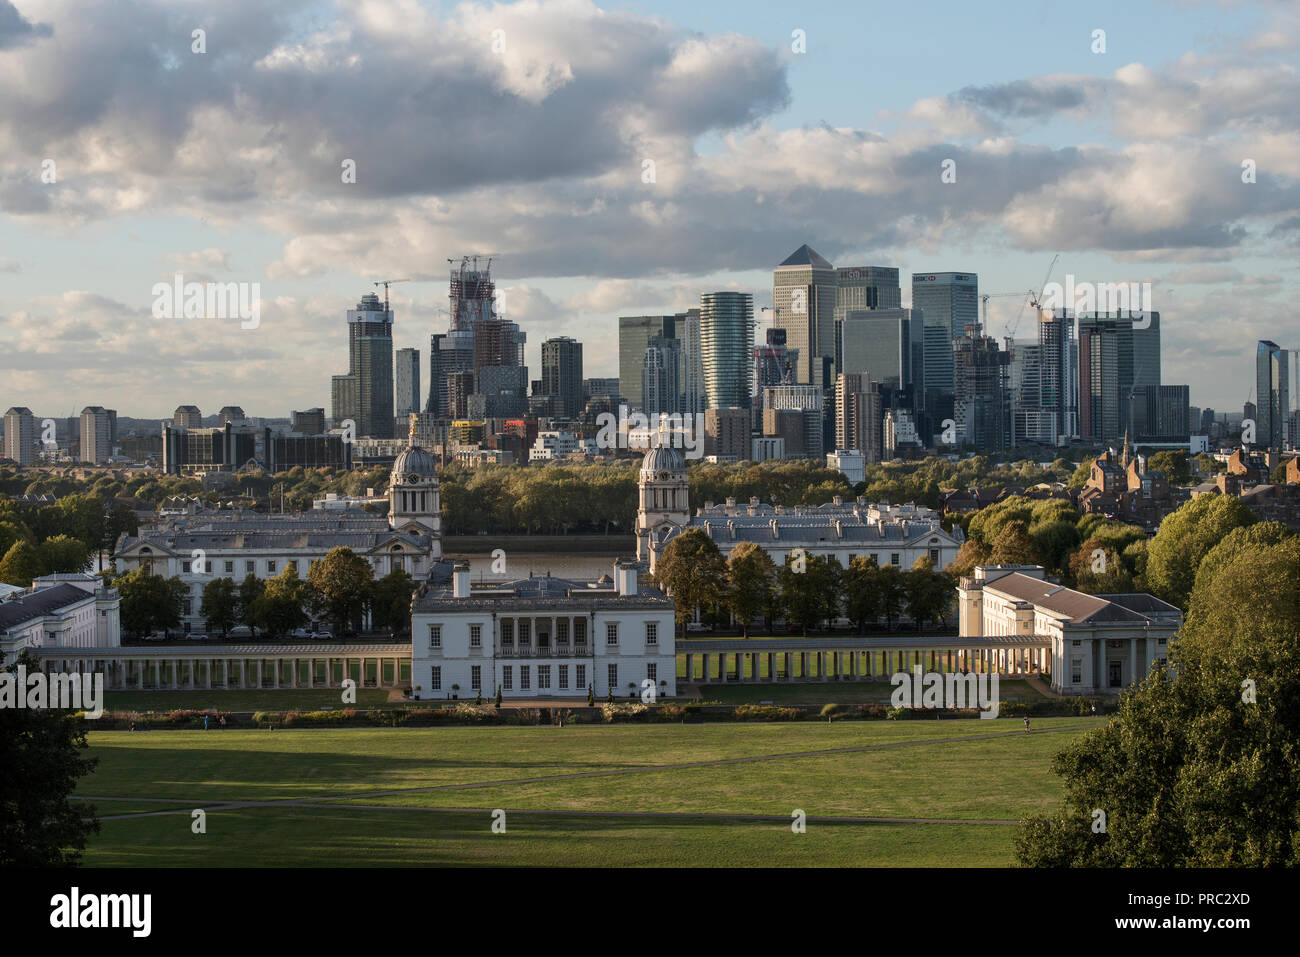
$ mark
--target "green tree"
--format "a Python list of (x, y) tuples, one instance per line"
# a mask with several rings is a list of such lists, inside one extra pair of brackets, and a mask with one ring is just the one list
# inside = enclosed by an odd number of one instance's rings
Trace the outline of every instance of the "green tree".
[(19, 540), (14, 543), (0, 560), (0, 582), (28, 588), (32, 585), (33, 580), (43, 574), (43, 561), (38, 549), (26, 540)]
[(300, 578), (295, 565), (289, 563), (279, 574), (267, 580), (261, 597), (255, 601), (254, 617), (260, 621), (264, 629), (274, 634), (287, 634), (304, 625), (309, 619), (305, 606), (310, 602), (310, 590), (307, 583)]
[(373, 583), (371, 603), (373, 625), (377, 628), (386, 628), (398, 633), (409, 631), (411, 624), (411, 602), (416, 583), (404, 569), (397, 568)]
[(1202, 495), (1190, 501), (1165, 518), (1149, 545), (1146, 573), (1147, 584), (1157, 596), (1185, 608), (1195, 580), (1197, 567), (1208, 552), (1234, 529), (1253, 524), (1257, 521), (1248, 507), (1235, 497), (1216, 495)]
[(188, 591), (187, 586), (176, 577), (168, 578), (150, 574), (142, 569), (135, 570), (112, 579), (111, 584), (119, 592), (121, 600), (120, 620), (123, 629), (130, 633), (143, 634), (179, 627)]
[(255, 637), (258, 628), (263, 626), (259, 615), (264, 609), (258, 600), (263, 597), (265, 589), (265, 582), (250, 572), (238, 586), (235, 611), (237, 619), (252, 632)]
[(235, 582), (229, 578), (216, 578), (206, 583), (203, 588), (200, 613), (205, 619), (209, 630), (218, 630), (224, 638), (238, 620), (238, 591)]
[(749, 637), (750, 624), (754, 618), (768, 609), (771, 604), (776, 572), (775, 565), (765, 550), (752, 542), (741, 542), (732, 549), (726, 563), (729, 586), (727, 593), (727, 605), (732, 614), (741, 624), (744, 637)]
[(935, 571), (932, 559), (927, 555), (917, 559), (911, 570), (903, 576), (908, 615), (915, 621), (918, 631), (923, 630), (925, 623), (943, 620), (954, 599), (953, 581), (944, 573)]
[(805, 553), (796, 555), (797, 550), (792, 550), (777, 574), (782, 604), (791, 620), (801, 627), (803, 635), (807, 635), (810, 629), (817, 629), (827, 616), (828, 598), (834, 576), (825, 559)]
[(1012, 521), (1005, 525), (992, 544), (989, 562), (996, 565), (1003, 564), (1042, 565), (1044, 560), (1029, 532), (1024, 522)]
[(846, 614), (854, 623), (859, 634), (864, 633), (866, 624), (875, 621), (880, 617), (882, 608), (878, 583), (879, 567), (874, 557), (859, 555), (852, 558), (845, 577), (846, 591)]
[(1192, 482), (1192, 465), (1186, 450), (1178, 450), (1163, 450), (1155, 453), (1148, 458), (1146, 467), (1150, 470), (1162, 471), (1171, 485), (1186, 485)]
[(90, 562), (90, 550), (84, 542), (67, 535), (56, 535), (40, 543), (38, 550), (43, 574), (72, 573), (85, 571)]
[(888, 564), (879, 569), (876, 579), (876, 585), (879, 597), (881, 615), (885, 616), (887, 628), (892, 630), (894, 623), (901, 614), (906, 598), (906, 588), (902, 572), (896, 565)]
[[(88, 747), (86, 720), (62, 711), (45, 708), (4, 708), (0, 708), (0, 807), (0, 867), (28, 868), (65, 867), (78, 865), (89, 835), (100, 830), (93, 808), (69, 800), (80, 779), (93, 771), (99, 759), (83, 755)], [(40, 662), (25, 651), (7, 669), (16, 683), (19, 664), (30, 674), (40, 669)]]
[(313, 608), (335, 624), (340, 633), (360, 624), (369, 598), (373, 577), (373, 570), (368, 561), (357, 555), (348, 548), (340, 546), (332, 549), (324, 558), (312, 563), (307, 577), (311, 588)]
[(690, 620), (697, 610), (710, 609), (721, 603), (725, 598), (726, 566), (720, 551), (711, 538), (700, 529), (690, 529), (673, 538), (656, 565), (656, 579), (666, 587), (674, 597), (676, 621), (681, 625)]

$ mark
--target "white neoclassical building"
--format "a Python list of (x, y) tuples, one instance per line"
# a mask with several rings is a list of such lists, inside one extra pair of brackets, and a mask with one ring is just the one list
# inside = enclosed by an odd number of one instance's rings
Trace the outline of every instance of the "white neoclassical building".
[(1001, 565), (976, 567), (971, 576), (962, 578), (958, 584), (959, 632), (962, 638), (1035, 637), (1050, 645), (1050, 662), (1053, 690), (1068, 694), (1116, 693), (1142, 679), (1153, 666), (1166, 662), (1169, 646), (1183, 624), (1181, 610), (1148, 594), (1089, 595), (1046, 580), (1042, 566)]
[(653, 686), (656, 698), (676, 695), (674, 602), (657, 589), (639, 585), (637, 564), (617, 563), (614, 578), (589, 583), (541, 577), (471, 587), (469, 563), (457, 563), (448, 584), (427, 584), (418, 591), (413, 605), (411, 686), (415, 699), (492, 699), (500, 689), (503, 698), (583, 698), (591, 691), (597, 698), (640, 696)]
[(742, 505), (731, 499), (720, 505), (708, 504), (691, 515), (685, 459), (677, 448), (661, 447), (647, 451), (638, 476), (639, 500), (636, 527), (639, 560), (648, 563), (652, 573), (669, 542), (688, 529), (699, 529), (711, 538), (726, 557), (739, 542), (752, 542), (764, 549), (778, 566), (796, 549), (821, 558), (835, 557), (845, 569), (855, 557), (872, 557), (879, 566), (893, 565), (909, 571), (919, 558), (928, 556), (940, 571), (954, 560), (964, 540), (959, 527), (950, 532), (943, 529), (935, 511), (913, 505), (873, 504), (861, 499), (846, 503), (839, 497), (820, 506), (775, 506), (753, 499)]
[(7, 664), (24, 649), (60, 649), (115, 648), (120, 646), (120, 599), (116, 590), (104, 587), (103, 581), (93, 575), (73, 573), (47, 576), (34, 581), (32, 587), (0, 603), (0, 652)]
[(360, 509), (318, 510), (289, 514), (268, 514), (242, 510), (214, 510), (175, 515), (151, 527), (142, 527), (137, 537), (124, 534), (115, 545), (114, 562), (119, 574), (143, 567), (165, 577), (178, 576), (190, 590), (183, 609), (182, 628), (187, 633), (205, 631), (201, 605), (203, 587), (214, 578), (230, 578), (238, 583), (250, 574), (262, 579), (274, 578), (291, 565), (305, 579), (312, 562), (325, 557), (332, 548), (344, 546), (369, 561), (377, 578), (401, 568), (418, 580), (424, 579), (441, 556), (440, 492), (435, 459), (427, 450), (413, 445), (396, 456), (388, 490), (389, 512), (387, 518)]

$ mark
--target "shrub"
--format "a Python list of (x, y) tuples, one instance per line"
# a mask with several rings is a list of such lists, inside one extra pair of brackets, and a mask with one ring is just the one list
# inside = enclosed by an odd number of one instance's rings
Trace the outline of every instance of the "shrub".
[(791, 721), (798, 720), (804, 715), (799, 708), (764, 705), (744, 704), (736, 707), (734, 711), (734, 717), (738, 720), (747, 721), (751, 720), (772, 721)]

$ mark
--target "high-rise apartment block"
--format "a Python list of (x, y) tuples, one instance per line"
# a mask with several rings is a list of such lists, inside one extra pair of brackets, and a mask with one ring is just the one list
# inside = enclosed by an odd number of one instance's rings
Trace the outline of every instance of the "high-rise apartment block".
[(563, 417), (575, 419), (583, 409), (583, 343), (568, 337), (557, 337), (543, 341), (541, 349), (542, 375), (541, 383), (542, 395), (559, 397)]
[(749, 409), (751, 392), (751, 355), (754, 327), (752, 294), (724, 291), (703, 294), (700, 312), (700, 347), (704, 377), (706, 407), (710, 409), (733, 408)]
[(37, 439), (35, 417), (28, 407), (11, 407), (5, 414), (4, 420), (5, 428), (5, 457), (22, 466), (29, 466), (35, 463)]

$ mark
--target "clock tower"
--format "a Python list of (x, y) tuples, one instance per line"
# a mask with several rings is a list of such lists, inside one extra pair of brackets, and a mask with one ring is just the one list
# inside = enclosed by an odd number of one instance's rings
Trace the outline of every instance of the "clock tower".
[(650, 562), (652, 571), (655, 558), (651, 540), (661, 541), (668, 533), (685, 527), (690, 522), (689, 490), (685, 460), (680, 450), (672, 447), (651, 448), (644, 457), (638, 477), (639, 501), (636, 523), (637, 557), (639, 561)]
[(413, 421), (410, 443), (395, 459), (390, 478), (388, 493), (389, 505), (389, 523), (392, 529), (430, 535), (432, 541), (431, 557), (436, 560), (441, 557), (441, 524), (439, 483), (434, 455), (416, 444)]

